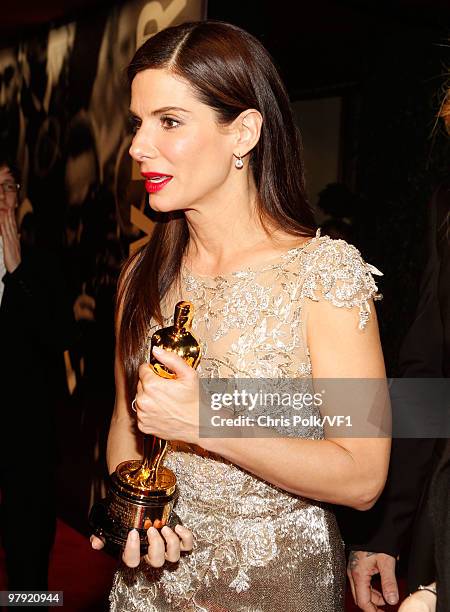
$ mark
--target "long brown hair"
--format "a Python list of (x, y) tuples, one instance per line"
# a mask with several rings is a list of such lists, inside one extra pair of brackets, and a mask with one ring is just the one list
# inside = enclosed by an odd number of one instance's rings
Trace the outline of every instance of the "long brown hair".
[[(445, 96), (440, 109), (438, 116), (442, 118), (444, 122), (447, 133), (450, 137), (450, 87), (447, 83)], [(450, 241), (450, 209), (442, 222), (442, 227), (437, 230), (441, 231), (446, 240)]]
[[(250, 164), (257, 190), (257, 211), (264, 228), (268, 221), (273, 227), (295, 236), (310, 237), (314, 235), (315, 225), (314, 216), (306, 198), (300, 136), (295, 124), (287, 93), (270, 56), (263, 46), (250, 34), (232, 24), (211, 21), (184, 23), (165, 29), (146, 41), (137, 51), (128, 68), (128, 77), (130, 85), (137, 73), (151, 68), (166, 69), (188, 81), (200, 101), (214, 110), (219, 124), (229, 124), (244, 110), (254, 108), (261, 113), (263, 121), (260, 139), (250, 154)], [(124, 366), (128, 401), (134, 396), (137, 383), (137, 372), (142, 353), (142, 346), (152, 319), (162, 324), (160, 301), (172, 284), (179, 276), (182, 260), (189, 238), (187, 222), (183, 213), (159, 214), (160, 220), (156, 223), (149, 243), (127, 261), (119, 281), (118, 307), (121, 313), (121, 322), (118, 337), (119, 354)]]

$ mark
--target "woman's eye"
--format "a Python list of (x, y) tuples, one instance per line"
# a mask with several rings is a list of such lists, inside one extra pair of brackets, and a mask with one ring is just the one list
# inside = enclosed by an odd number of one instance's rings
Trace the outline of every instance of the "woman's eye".
[(176, 128), (180, 125), (179, 121), (169, 117), (163, 116), (161, 119), (162, 125), (164, 129), (171, 129)]
[(136, 134), (139, 129), (141, 125), (141, 121), (135, 117), (131, 117), (130, 120), (130, 125), (131, 131), (133, 135)]

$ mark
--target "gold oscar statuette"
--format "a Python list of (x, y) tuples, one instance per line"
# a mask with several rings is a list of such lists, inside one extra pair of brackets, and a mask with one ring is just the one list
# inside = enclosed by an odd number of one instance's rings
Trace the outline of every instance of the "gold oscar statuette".
[[(130, 530), (134, 528), (139, 532), (142, 552), (146, 553), (148, 546), (146, 531), (151, 525), (159, 529), (166, 525), (173, 527), (180, 521), (173, 510), (178, 494), (175, 473), (162, 465), (168, 442), (153, 435), (144, 435), (144, 445), (143, 460), (128, 460), (119, 464), (110, 479), (110, 485), (106, 498), (94, 504), (91, 510), (89, 520), (95, 534), (104, 537), (109, 544), (124, 547)], [(156, 331), (152, 336), (147, 353), (148, 363), (155, 373), (165, 378), (172, 379), (177, 376), (153, 356), (152, 349), (157, 346), (176, 353), (195, 369), (198, 365), (201, 357), (200, 345), (191, 332), (193, 316), (193, 303), (186, 301), (180, 301), (175, 305), (174, 325)]]

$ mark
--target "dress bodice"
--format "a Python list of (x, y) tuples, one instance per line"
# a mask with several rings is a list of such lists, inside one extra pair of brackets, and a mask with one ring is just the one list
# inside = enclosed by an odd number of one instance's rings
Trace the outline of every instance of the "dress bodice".
[[(293, 248), (257, 266), (215, 277), (197, 276), (183, 265), (180, 282), (162, 300), (162, 309), (165, 325), (172, 324), (174, 304), (182, 298), (194, 303), (193, 331), (202, 346), (202, 359), (198, 370), (201, 376), (213, 378), (296, 378), (312, 374), (306, 338), (306, 322), (303, 316), (303, 304), (306, 299), (316, 300), (324, 299), (339, 307), (355, 308), (355, 325), (363, 330), (370, 315), (369, 299), (380, 297), (372, 274), (382, 275), (375, 267), (363, 261), (358, 250), (344, 241), (321, 237), (318, 229), (316, 236), (301, 246)], [(148, 332), (150, 336), (159, 325), (153, 324)]]

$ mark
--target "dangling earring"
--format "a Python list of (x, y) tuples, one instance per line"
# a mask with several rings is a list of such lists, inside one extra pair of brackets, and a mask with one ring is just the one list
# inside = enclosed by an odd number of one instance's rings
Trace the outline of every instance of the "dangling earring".
[(242, 160), (240, 155), (238, 153), (238, 159), (235, 160), (235, 167), (238, 169), (242, 169), (244, 164)]

